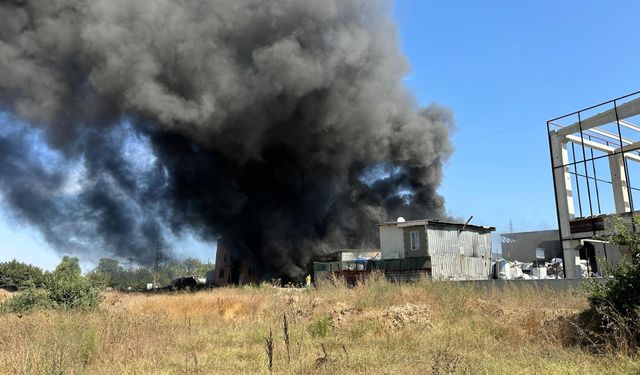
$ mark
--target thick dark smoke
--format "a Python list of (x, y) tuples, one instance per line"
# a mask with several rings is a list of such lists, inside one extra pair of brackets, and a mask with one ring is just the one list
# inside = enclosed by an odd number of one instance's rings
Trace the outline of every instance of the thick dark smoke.
[(377, 246), (377, 223), (398, 217), (440, 217), (445, 215), (443, 198), (436, 191), (442, 179), (442, 165), (452, 151), (448, 133), (454, 122), (450, 112), (440, 107), (419, 108), (402, 82), (408, 66), (400, 51), (389, 2), (370, 0), (220, 0), (198, 1), (162, 0), (0, 0), (0, 108), (6, 113), (0, 133), (0, 194), (14, 216), (39, 228), (50, 243), (63, 251), (102, 251), (148, 263), (157, 247), (167, 248), (170, 236), (192, 231), (208, 242), (221, 236), (238, 256), (254, 256), (266, 271), (300, 275), (310, 257), (333, 248)]

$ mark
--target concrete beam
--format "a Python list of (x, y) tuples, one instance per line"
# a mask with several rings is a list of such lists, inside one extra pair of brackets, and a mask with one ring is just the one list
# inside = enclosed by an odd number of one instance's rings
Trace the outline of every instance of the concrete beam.
[(635, 142), (630, 144), (629, 144), (617, 149), (617, 151), (621, 150), (625, 152), (625, 153), (627, 152), (634, 151), (640, 149), (640, 142)]
[(634, 142), (634, 141), (624, 137), (620, 138), (621, 137), (617, 134), (612, 133), (598, 128), (593, 128), (588, 130), (591, 132), (604, 136), (613, 140), (619, 145), (620, 144), (620, 140), (622, 140), (622, 143), (630, 144)]
[[(573, 135), (569, 135), (564, 137), (567, 141), (572, 142), (578, 144), (584, 144), (584, 146), (592, 149), (604, 152), (611, 153), (620, 152), (620, 148), (616, 148), (609, 146), (590, 140), (586, 139), (582, 139), (578, 136)], [(625, 152), (630, 151), (637, 149), (640, 149), (640, 142), (636, 142), (629, 145), (625, 146)], [(636, 161), (640, 162), (640, 155), (628, 153), (625, 153), (625, 158)], [(636, 147), (634, 148), (630, 146)]]
[(617, 120), (620, 120), (640, 114), (640, 97), (631, 101), (621, 104), (617, 106), (617, 117), (616, 114), (616, 109), (612, 108), (585, 119), (582, 119), (579, 124), (577, 122), (571, 125), (558, 129), (557, 132), (560, 136), (565, 136), (599, 126), (611, 123), (616, 123)]
[(621, 120), (619, 122), (621, 126), (623, 126), (636, 131), (640, 132), (640, 127), (627, 121)]

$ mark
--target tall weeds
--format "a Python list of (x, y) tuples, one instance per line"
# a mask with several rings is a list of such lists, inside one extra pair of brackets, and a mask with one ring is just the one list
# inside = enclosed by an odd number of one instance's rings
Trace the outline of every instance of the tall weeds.
[[(589, 305), (585, 296), (539, 290), (482, 290), (455, 283), (444, 283), (422, 280), (413, 284), (392, 284), (383, 279), (373, 279), (349, 288), (337, 279), (312, 289), (230, 288), (197, 293), (157, 295), (107, 293), (99, 308), (93, 311), (42, 311), (29, 314), (0, 314), (0, 374), (30, 374), (53, 373), (77, 374), (168, 373), (282, 374), (463, 373), (508, 373), (515, 368), (538, 373), (631, 373), (640, 371), (637, 357), (622, 351), (594, 357), (590, 352), (563, 345), (563, 323)], [(271, 327), (279, 327), (277, 335)]]

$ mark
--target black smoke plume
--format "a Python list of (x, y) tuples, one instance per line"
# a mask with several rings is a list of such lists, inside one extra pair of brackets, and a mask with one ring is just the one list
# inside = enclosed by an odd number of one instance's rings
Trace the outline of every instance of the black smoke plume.
[(442, 165), (452, 151), (449, 135), (454, 119), (448, 110), (435, 106), (420, 109), (401, 81), (409, 68), (399, 48), (390, 2), (371, 0), (147, 0), (0, 0), (0, 109), (4, 114), (0, 136), (0, 195), (13, 216), (38, 228), (53, 246), (64, 251), (98, 251), (149, 262), (157, 248), (167, 249), (170, 237), (191, 231), (207, 242), (222, 236), (235, 254), (254, 257), (267, 271), (299, 276), (311, 256), (336, 248), (377, 246), (377, 223), (398, 217), (440, 217), (445, 215), (443, 198), (436, 192), (442, 178)]

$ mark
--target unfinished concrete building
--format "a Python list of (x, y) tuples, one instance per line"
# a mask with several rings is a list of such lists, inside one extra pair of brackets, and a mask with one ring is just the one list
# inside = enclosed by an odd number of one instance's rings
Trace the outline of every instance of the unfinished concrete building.
[(619, 249), (605, 242), (598, 241), (596, 237), (604, 235), (607, 219), (613, 216), (620, 217), (636, 230), (630, 217), (635, 213), (634, 202), (640, 202), (640, 190), (633, 185), (640, 182), (640, 92), (628, 95), (547, 121), (547, 126), (560, 238), (562, 245), (565, 272), (567, 279), (579, 276), (576, 265), (583, 258), (592, 267), (598, 268), (599, 262), (617, 265), (624, 255)]

